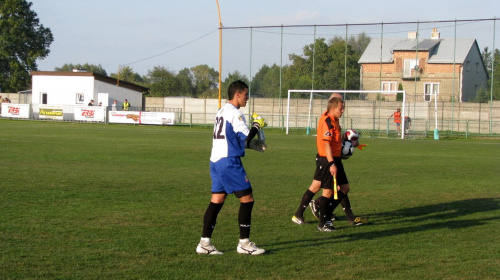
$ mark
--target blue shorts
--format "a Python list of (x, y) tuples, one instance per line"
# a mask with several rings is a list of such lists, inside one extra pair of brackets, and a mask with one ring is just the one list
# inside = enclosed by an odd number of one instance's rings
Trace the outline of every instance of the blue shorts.
[(230, 157), (226, 158), (222, 158), (215, 163), (210, 161), (210, 169), (212, 181), (212, 193), (224, 193), (231, 194), (235, 192), (240, 192), (246, 190), (251, 189), (251, 184), (247, 177), (240, 158), (238, 157)]

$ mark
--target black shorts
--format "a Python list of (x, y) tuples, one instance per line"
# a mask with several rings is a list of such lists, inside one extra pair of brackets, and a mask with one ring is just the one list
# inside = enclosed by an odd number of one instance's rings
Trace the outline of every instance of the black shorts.
[[(314, 180), (321, 181), (321, 188), (328, 189), (333, 189), (333, 177), (329, 170), (328, 161), (326, 157), (321, 157), (318, 155), (316, 155), (316, 170), (314, 176)], [(348, 184), (348, 181), (341, 159), (336, 157), (334, 161), (337, 168), (337, 185), (343, 185)]]

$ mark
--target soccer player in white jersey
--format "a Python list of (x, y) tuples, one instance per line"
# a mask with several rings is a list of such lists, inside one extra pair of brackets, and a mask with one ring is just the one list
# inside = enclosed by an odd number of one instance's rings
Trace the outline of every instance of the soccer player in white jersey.
[(212, 150), (210, 160), (210, 168), (212, 181), (211, 200), (204, 216), (201, 240), (196, 249), (197, 254), (222, 255), (211, 243), (211, 239), (218, 215), (228, 194), (233, 194), (239, 199), (240, 203), (238, 218), (240, 238), (236, 251), (241, 254), (260, 255), (266, 251), (257, 247), (249, 238), (250, 233), (251, 217), (254, 201), (251, 184), (247, 177), (240, 158), (245, 155), (245, 148), (250, 148), (263, 152), (263, 144), (259, 139), (252, 140), (265, 123), (263, 118), (255, 119), (250, 130), (247, 125), (244, 116), (238, 108), (245, 107), (249, 98), (247, 84), (238, 80), (230, 84), (228, 91), (228, 102), (219, 111), (215, 119)]

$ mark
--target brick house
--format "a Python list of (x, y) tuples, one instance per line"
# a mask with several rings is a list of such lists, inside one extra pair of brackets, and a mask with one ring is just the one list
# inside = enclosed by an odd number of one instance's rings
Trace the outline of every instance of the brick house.
[[(438, 31), (434, 28), (430, 39), (417, 38), (416, 32), (409, 32), (407, 39), (383, 38), (373, 38), (358, 61), (361, 66), (360, 79), (362, 90), (398, 90), (401, 84), (407, 95), (407, 100), (411, 102), (432, 101), (437, 97), (438, 101), (454, 101), (458, 102), (473, 101), (478, 90), (487, 86), (488, 75), (476, 39), (441, 39)], [(381, 96), (387, 100), (395, 100), (395, 95)]]

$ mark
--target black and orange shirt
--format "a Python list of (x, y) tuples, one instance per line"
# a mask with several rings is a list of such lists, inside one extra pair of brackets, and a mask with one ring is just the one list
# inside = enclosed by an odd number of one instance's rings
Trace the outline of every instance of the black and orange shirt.
[(326, 154), (324, 144), (325, 142), (329, 142), (333, 155), (333, 157), (341, 157), (341, 128), (339, 122), (339, 120), (328, 114), (328, 111), (324, 111), (318, 122), (317, 131), (317, 148), (319, 156), (326, 157)]

